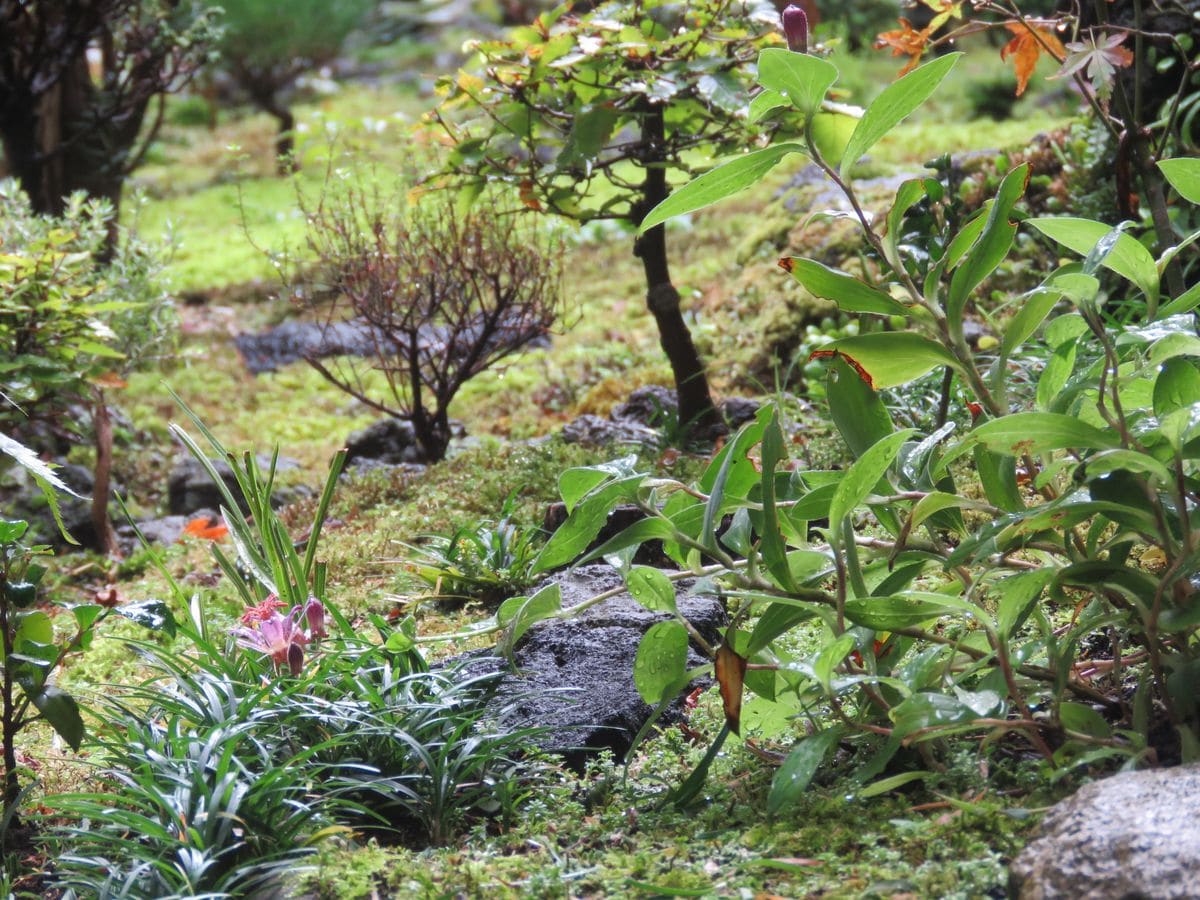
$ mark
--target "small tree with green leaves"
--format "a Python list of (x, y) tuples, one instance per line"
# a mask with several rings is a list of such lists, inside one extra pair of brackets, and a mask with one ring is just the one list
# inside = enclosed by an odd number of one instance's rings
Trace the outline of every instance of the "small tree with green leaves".
[[(775, 7), (766, 2), (709, 0), (686, 4), (656, 0), (612, 0), (577, 16), (568, 3), (511, 32), (506, 40), (481, 42), (475, 48), (485, 73), (483, 79), (464, 71), (443, 83), (448, 98), (432, 116), (455, 143), (448, 167), (459, 183), (475, 190), (497, 180), (515, 185), (525, 206), (578, 221), (617, 220), (634, 226), (669, 194), (669, 176), (690, 176), (716, 158), (754, 142), (764, 130), (748, 112), (745, 97), (758, 49), (782, 42)], [(681, 419), (698, 432), (717, 422), (704, 366), (693, 343), (670, 272), (664, 230), (654, 227), (636, 240), (633, 253), (642, 261), (647, 284), (647, 301), (675, 377)]]
[(275, 0), (223, 0), (209, 5), (222, 9), (224, 30), (219, 45), (222, 66), (229, 72), (254, 105), (276, 119), (279, 128), (275, 148), (280, 173), (284, 174), (294, 166), (294, 118), (289, 97), (300, 75), (327, 64), (338, 56), (350, 34), (374, 5), (373, 0), (293, 0), (283, 11)]

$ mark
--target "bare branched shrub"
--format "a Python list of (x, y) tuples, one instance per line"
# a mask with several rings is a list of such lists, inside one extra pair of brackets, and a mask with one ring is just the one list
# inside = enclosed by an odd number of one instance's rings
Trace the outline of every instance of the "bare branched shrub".
[[(562, 246), (525, 218), (506, 215), (487, 199), (476, 202), (469, 211), (457, 211), (450, 195), (427, 194), (412, 202), (358, 184), (336, 193), (327, 189), (316, 208), (308, 210), (308, 247), (329, 280), (324, 286), (307, 283), (296, 295), (312, 304), (321, 303), (323, 320), (330, 324), (351, 321), (365, 332), (374, 351), (368, 358), (308, 359), (327, 380), (370, 407), (410, 423), (423, 457), (431, 462), (443, 458), (450, 438), (449, 404), (461, 387), (471, 378), (532, 343), (545, 340), (560, 311)], [(370, 369), (382, 373), (383, 382), (369, 375)]]

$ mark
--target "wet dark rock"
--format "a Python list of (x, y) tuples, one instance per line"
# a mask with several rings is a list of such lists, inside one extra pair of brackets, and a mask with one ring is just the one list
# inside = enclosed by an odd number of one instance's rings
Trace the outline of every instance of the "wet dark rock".
[(351, 466), (367, 461), (391, 465), (422, 462), (422, 456), (413, 427), (409, 422), (389, 417), (351, 434), (346, 442), (347, 455), (346, 465)]
[(718, 406), (719, 412), (729, 428), (735, 430), (744, 424), (754, 419), (761, 406), (760, 402), (754, 399), (738, 397), (730, 397), (723, 400)]
[(309, 358), (319, 359), (334, 356), (367, 356), (375, 354), (376, 342), (370, 326), (358, 321), (327, 323), (290, 321), (256, 334), (242, 334), (235, 337), (235, 343), (249, 372), (256, 374), (275, 371), (283, 366)]
[[(594, 753), (607, 748), (619, 756), (627, 752), (635, 735), (650, 717), (653, 709), (643, 702), (633, 682), (633, 664), (641, 637), (650, 626), (670, 617), (644, 609), (625, 593), (586, 610), (576, 618), (538, 623), (521, 639), (514, 651), (515, 670), (504, 674), (499, 687), (498, 705), (514, 703), (503, 724), (513, 727), (541, 727), (549, 729), (536, 740), (543, 749), (562, 756), (568, 764), (580, 770)], [(562, 591), (563, 607), (570, 607), (623, 584), (619, 573), (605, 565), (588, 565), (555, 578)], [(706, 640), (716, 642), (727, 619), (723, 605), (713, 596), (687, 596), (692, 581), (678, 582), (678, 607)], [(466, 675), (481, 675), (504, 668), (504, 662), (482, 653), (467, 654)], [(682, 700), (691, 686), (683, 691), (658, 723), (664, 726), (681, 720), (683, 713)], [(704, 660), (693, 646), (689, 652), (689, 666), (701, 665)]]
[(562, 439), (568, 443), (576, 443), (593, 446), (602, 446), (610, 444), (630, 444), (657, 447), (661, 442), (661, 435), (653, 429), (637, 423), (628, 421), (619, 422), (586, 413), (564, 426), (561, 432)]
[(1018, 900), (1177, 900), (1200, 897), (1200, 765), (1126, 773), (1088, 784), (1052, 809), (1041, 824), (1040, 836), (1025, 848), (1010, 867), (1009, 894)]
[[(193, 519), (204, 518), (210, 522), (217, 520), (217, 513), (212, 510), (204, 510), (197, 514), (187, 515), (172, 515), (144, 519), (137, 522), (137, 528), (148, 543), (168, 546), (177, 542), (182, 535), (186, 525)], [(122, 550), (127, 553), (140, 547), (140, 542), (134, 529), (129, 523), (116, 526), (117, 538)]]
[[(188, 516), (201, 510), (214, 510), (226, 504), (220, 490), (199, 461), (190, 456), (178, 456), (168, 476), (167, 495), (168, 512), (172, 515)], [(232, 469), (224, 460), (213, 460), (212, 464), (226, 486), (238, 502), (243, 511), (249, 510), (242, 496)]]
[[(234, 338), (248, 371), (254, 374), (274, 371), (286, 365), (303, 360), (342, 356), (374, 357), (402, 355), (405, 344), (400, 343), (386, 330), (373, 327), (359, 318), (341, 322), (290, 321), (256, 334), (242, 334)], [(452, 330), (442, 326), (425, 326), (418, 333), (418, 345), (424, 353), (435, 355), (446, 352), (465, 353), (486, 333), (485, 353), (499, 346), (531, 348), (550, 345), (547, 330), (543, 324), (527, 322), (514, 312), (509, 319), (488, 326), (481, 316), (461, 329)]]
[[(199, 512), (219, 509), (225, 502), (220, 490), (199, 461), (189, 455), (178, 455), (168, 476), (167, 503), (169, 515), (190, 516)], [(211, 460), (215, 469), (243, 512), (247, 512), (249, 508), (242, 495), (232, 468), (223, 460)], [(311, 489), (305, 486), (286, 487), (276, 485), (272, 495), (272, 508), (279, 508), (311, 494)], [(288, 457), (280, 456), (276, 462), (276, 472), (282, 472), (297, 468), (300, 463)], [(262, 473), (268, 471), (271, 464), (271, 455), (259, 454), (256, 461)]]
[(611, 419), (618, 422), (631, 422), (652, 428), (659, 427), (678, 417), (677, 397), (673, 391), (658, 385), (647, 385), (635, 389), (624, 402), (613, 409), (610, 415)]

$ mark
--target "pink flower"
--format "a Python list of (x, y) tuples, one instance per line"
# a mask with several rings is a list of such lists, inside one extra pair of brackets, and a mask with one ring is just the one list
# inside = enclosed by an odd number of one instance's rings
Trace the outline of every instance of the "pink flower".
[[(277, 669), (286, 665), (293, 676), (301, 674), (304, 660), (304, 649), (310, 642), (327, 636), (325, 606), (315, 597), (311, 597), (303, 606), (297, 605), (285, 616), (279, 612), (285, 605), (272, 594), (259, 604), (246, 609), (241, 620), (243, 624), (232, 631), (239, 646), (260, 652), (270, 657)], [(307, 625), (307, 631), (301, 624)]]
[(277, 666), (288, 663), (292, 646), (299, 647), (302, 659), (303, 648), (308, 642), (308, 636), (297, 626), (293, 614), (285, 617), (273, 610), (268, 616), (257, 621), (257, 627), (243, 627), (235, 629), (234, 633), (240, 646), (267, 654)]

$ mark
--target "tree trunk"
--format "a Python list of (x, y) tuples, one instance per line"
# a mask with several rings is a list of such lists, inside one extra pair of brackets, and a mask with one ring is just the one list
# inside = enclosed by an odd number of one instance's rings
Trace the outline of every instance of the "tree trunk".
[[(0, 124), (0, 136), (11, 171), (28, 196), (35, 213), (60, 216), (66, 208), (66, 197), (79, 190), (91, 197), (107, 199), (118, 212), (129, 157), (144, 118), (145, 104), (116, 119), (101, 119), (86, 58), (82, 54), (52, 86), (35, 95), (26, 95), (11, 101)], [(112, 257), (118, 237), (118, 222), (114, 213), (101, 261)]]
[[(708, 437), (720, 421), (712, 400), (704, 367), (682, 314), (679, 293), (671, 281), (663, 225), (657, 225), (635, 241), (634, 254), (642, 260), (647, 286), (647, 305), (657, 324), (661, 345), (670, 363), (675, 381), (680, 425), (695, 437)], [(635, 207), (633, 219), (636, 226), (660, 202), (668, 196), (665, 166), (652, 165), (646, 169), (641, 202)], [(642, 122), (642, 141), (648, 162), (659, 162), (654, 158), (664, 141), (664, 124), (662, 106), (647, 104)]]
[(278, 129), (275, 144), (276, 170), (278, 175), (284, 176), (294, 173), (299, 167), (294, 154), (294, 140), (295, 118), (289, 107), (283, 106), (276, 106), (268, 111), (277, 119)]

